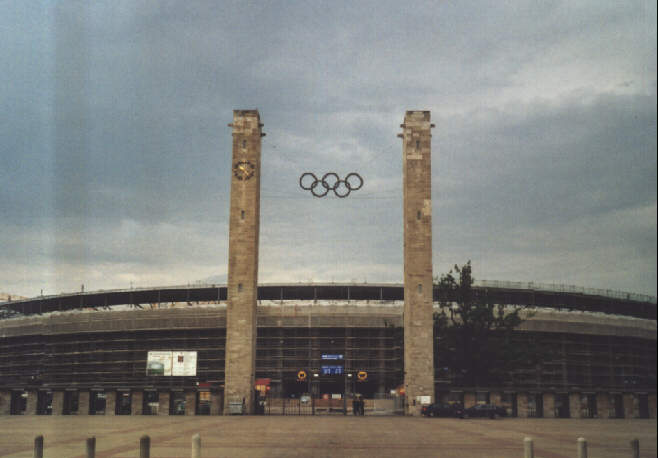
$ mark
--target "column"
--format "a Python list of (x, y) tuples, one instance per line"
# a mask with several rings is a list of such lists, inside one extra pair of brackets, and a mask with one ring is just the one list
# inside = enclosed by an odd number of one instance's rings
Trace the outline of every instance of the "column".
[(464, 395), (464, 408), (468, 408), (473, 407), (476, 403), (476, 394), (473, 392), (465, 392)]
[(570, 418), (582, 418), (581, 393), (569, 393), (569, 402)]
[(656, 400), (656, 393), (654, 393), (648, 395), (649, 413), (649, 418), (654, 419), (656, 419), (656, 405), (657, 407)]
[(196, 411), (196, 392), (192, 392), (188, 391), (189, 392), (185, 392), (185, 415), (187, 416), (191, 416), (195, 415)]
[(0, 391), (0, 415), (9, 415), (11, 411), (11, 401), (12, 395), (11, 391), (6, 391), (2, 390), (4, 391)]
[(606, 419), (610, 418), (610, 396), (608, 393), (598, 392), (596, 398), (597, 410), (598, 418)]
[(635, 418), (634, 413), (634, 395), (631, 393), (623, 393), (623, 401), (624, 417), (627, 419), (631, 419)]
[(131, 415), (143, 415), (143, 391), (133, 391), (131, 394)]
[(253, 413), (256, 341), (256, 332), (257, 320), (256, 316), (260, 209), (260, 166), (262, 127), (258, 110), (234, 110), (232, 127), (233, 131), (232, 165), (229, 231), (229, 251), (225, 363), (225, 384), (224, 413), (229, 414), (229, 403), (244, 403), (247, 413)]
[(404, 235), (404, 380), (409, 415), (420, 415), (420, 396), (427, 397), (431, 403), (434, 398), (433, 311), (432, 246), (431, 183), (431, 127), (429, 111), (407, 111), (402, 126), (403, 132), (397, 136), (403, 138), (403, 213)]
[(106, 402), (105, 415), (112, 416), (114, 416), (116, 412), (116, 399), (117, 395), (116, 391), (110, 391), (106, 392)]
[(158, 414), (159, 416), (164, 415), (164, 416), (169, 415), (170, 405), (170, 393), (168, 392), (159, 392), (159, 399)]
[(28, 394), (26, 406), (25, 415), (36, 415), (37, 406), (38, 400), (38, 392), (36, 391), (28, 391)]
[(88, 415), (90, 406), (89, 404), (90, 400), (90, 392), (86, 390), (81, 390), (83, 391), (79, 391), (78, 404), (78, 408), (77, 415)]
[(490, 395), (490, 404), (498, 406), (502, 406), (502, 393), (498, 392), (491, 392)]
[(517, 393), (517, 414), (519, 418), (528, 418), (528, 393)]
[(210, 415), (221, 415), (222, 413), (223, 398), (221, 393), (213, 391), (211, 392), (211, 396)]
[(64, 391), (52, 391), (52, 415), (63, 415), (64, 399)]

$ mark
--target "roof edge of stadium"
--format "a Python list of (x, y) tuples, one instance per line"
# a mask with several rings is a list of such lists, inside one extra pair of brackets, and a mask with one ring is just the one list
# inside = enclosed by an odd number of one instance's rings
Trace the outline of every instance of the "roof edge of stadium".
[[(657, 298), (653, 296), (608, 289), (588, 288), (565, 284), (552, 284), (532, 282), (520, 282), (493, 280), (476, 280), (473, 285), (475, 288), (482, 289), (492, 288), (499, 289), (537, 291), (552, 293), (561, 293), (580, 294), (590, 296), (599, 296), (616, 299), (653, 304), (657, 304)], [(71, 292), (49, 295), (43, 295), (11, 301), (0, 302), (0, 305), (15, 305), (20, 303), (59, 298), (115, 293), (122, 293), (148, 291), (159, 291), (189, 289), (226, 288), (226, 283), (190, 283), (183, 285), (177, 285), (146, 287), (136, 287), (132, 288)], [(404, 288), (404, 283), (396, 283), (314, 282), (299, 282), (295, 283), (258, 283), (259, 288), (273, 287), (278, 288), (301, 287), (360, 287), (383, 288)]]

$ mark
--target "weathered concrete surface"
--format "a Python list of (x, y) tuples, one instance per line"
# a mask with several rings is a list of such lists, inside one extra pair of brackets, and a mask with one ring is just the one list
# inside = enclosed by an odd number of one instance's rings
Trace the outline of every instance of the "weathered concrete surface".
[(4, 390), (0, 391), (0, 415), (8, 415), (10, 414), (11, 404), (11, 391), (7, 391)]
[(233, 143), (229, 235), (229, 251), (225, 364), (225, 412), (228, 412), (228, 405), (232, 402), (244, 403), (249, 414), (253, 411), (253, 390), (255, 375), (255, 366), (257, 323), (257, 293), (260, 205), (261, 125), (258, 110), (234, 110), (232, 127)]
[[(147, 310), (83, 312), (54, 314), (44, 317), (35, 317), (0, 320), (0, 337), (41, 334), (48, 335), (87, 332), (105, 332), (174, 329), (193, 329), (226, 328), (226, 311), (225, 304), (220, 303), (213, 306), (191, 307), (187, 305), (176, 308)], [(268, 305), (258, 306), (257, 313), (258, 326), (305, 327), (309, 325), (316, 327), (367, 327), (402, 326), (403, 305), (398, 303), (380, 303), (358, 304), (336, 301), (335, 305), (313, 305), (312, 301), (298, 302), (285, 301), (279, 304), (272, 302)], [(518, 330), (603, 335), (657, 339), (657, 321), (627, 317), (577, 312), (540, 310), (522, 324)]]
[(56, 390), (58, 391), (53, 391), (52, 406), (52, 415), (59, 415), (63, 414), (64, 400), (64, 391)]
[(200, 432), (203, 457), (356, 457), (375, 456), (379, 458), (398, 457), (439, 457), (443, 458), (472, 457), (503, 458), (523, 456), (523, 439), (527, 436), (533, 437), (536, 457), (543, 458), (571, 458), (575, 456), (577, 437), (586, 437), (590, 456), (598, 458), (612, 458), (630, 456), (629, 440), (639, 438), (642, 458), (656, 457), (656, 420), (651, 420), (489, 419), (438, 419), (407, 417), (268, 417), (253, 416), (233, 417), (178, 417), (132, 416), (102, 417), (36, 416), (0, 417), (0, 458), (31, 458), (34, 435), (44, 434), (44, 457), (85, 458), (85, 438), (96, 436), (97, 457), (133, 458), (139, 454), (139, 438), (143, 433), (151, 436), (151, 456), (161, 458), (176, 458), (190, 456), (192, 435)]
[(555, 397), (554, 393), (543, 393), (543, 418), (555, 418)]
[(131, 415), (143, 415), (143, 392), (138, 390), (131, 393)]
[(417, 400), (419, 396), (426, 397), (430, 403), (434, 401), (433, 309), (432, 248), (431, 177), (431, 128), (429, 111), (407, 111), (402, 125), (403, 153), (403, 208), (404, 242), (404, 379), (407, 399), (407, 414), (419, 415), (421, 406)]
[(159, 404), (158, 409), (158, 416), (169, 416), (170, 397), (170, 393), (166, 392), (158, 392), (158, 400)]

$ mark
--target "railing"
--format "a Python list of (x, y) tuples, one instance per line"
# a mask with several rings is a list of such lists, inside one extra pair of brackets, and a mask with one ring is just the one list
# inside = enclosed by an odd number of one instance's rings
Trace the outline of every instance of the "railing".
[(550, 284), (530, 282), (519, 282), (488, 280), (475, 280), (473, 286), (484, 288), (499, 288), (529, 290), (555, 292), (571, 293), (591, 295), (595, 295), (625, 300), (630, 300), (640, 302), (657, 303), (657, 298), (653, 296), (608, 289), (602, 289), (579, 287), (574, 285), (562, 284)]

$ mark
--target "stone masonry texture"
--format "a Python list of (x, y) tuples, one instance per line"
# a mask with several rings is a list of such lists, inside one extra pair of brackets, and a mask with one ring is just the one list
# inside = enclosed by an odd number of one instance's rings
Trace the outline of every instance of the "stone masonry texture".
[(262, 127), (258, 110), (235, 110), (231, 126), (233, 130), (233, 140), (229, 235), (229, 254), (226, 335), (224, 409), (225, 414), (231, 413), (228, 406), (232, 403), (244, 403), (247, 413), (253, 413), (253, 393), (255, 370), (256, 317), (258, 266), (260, 203), (260, 166)]
[(432, 235), (431, 194), (431, 127), (429, 111), (407, 111), (402, 126), (403, 132), (399, 135), (403, 140), (403, 198), (404, 242), (404, 381), (408, 407), (407, 414), (420, 415), (419, 395), (429, 397), (430, 403), (434, 400), (432, 280)]

